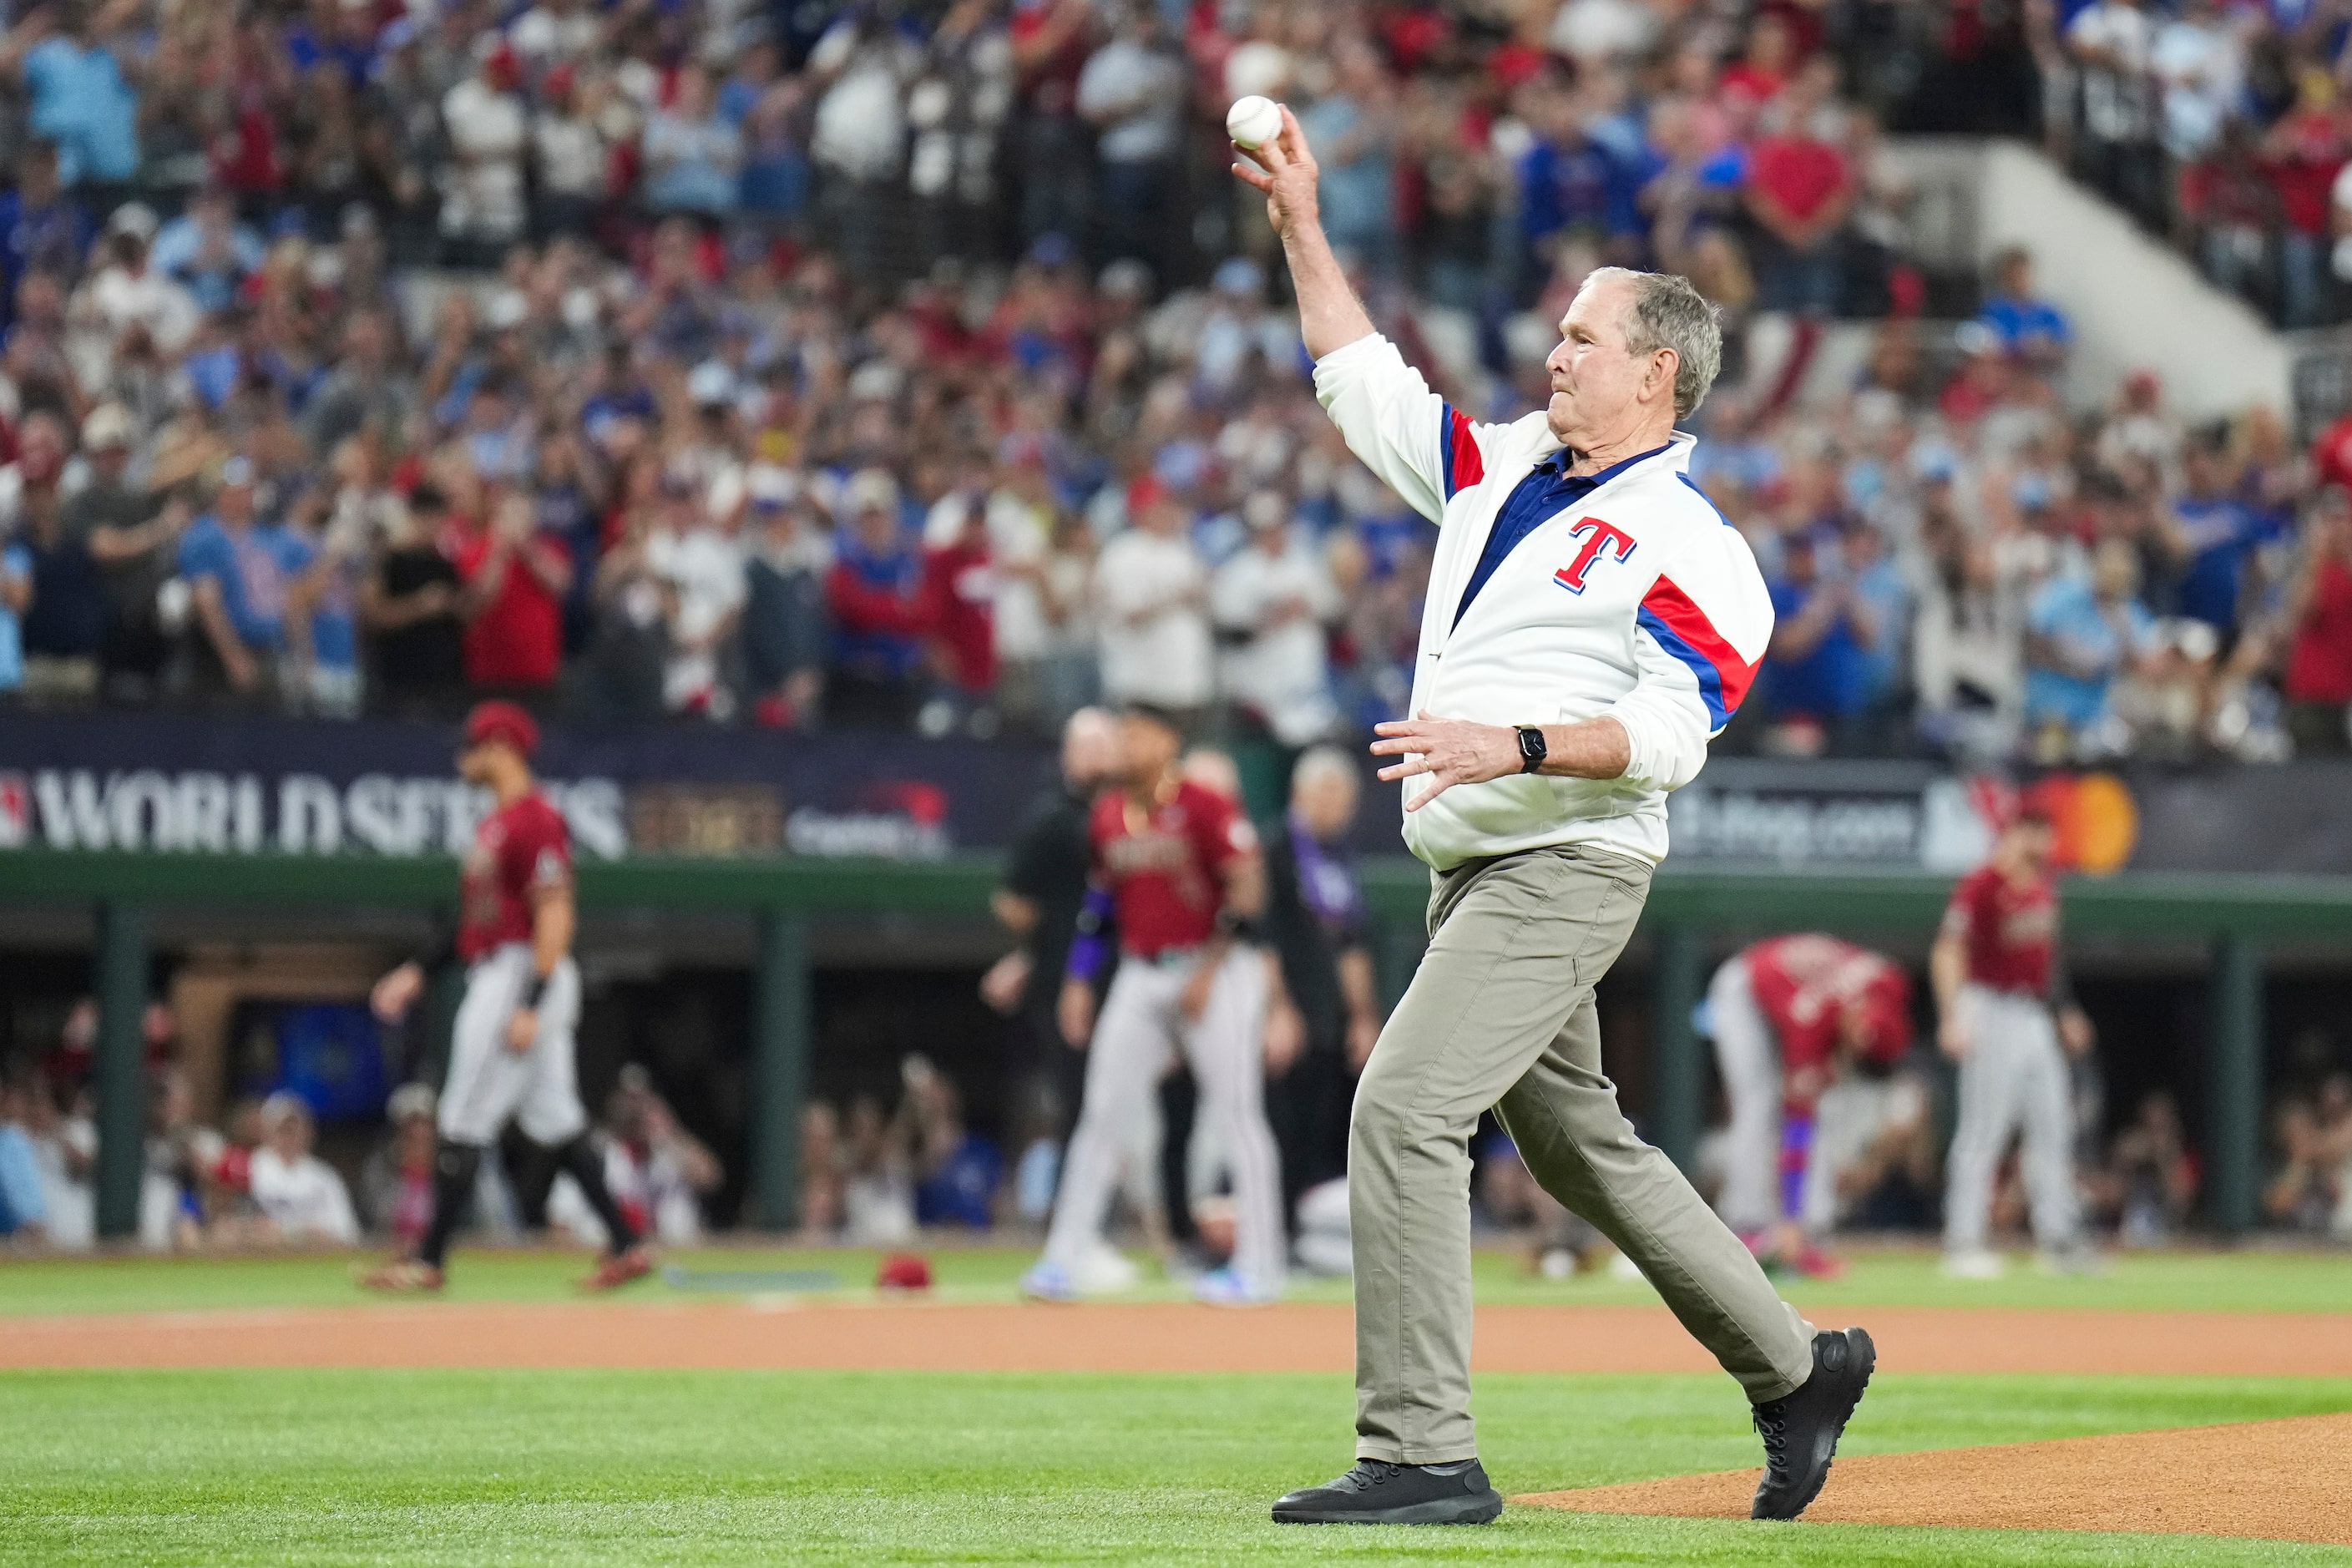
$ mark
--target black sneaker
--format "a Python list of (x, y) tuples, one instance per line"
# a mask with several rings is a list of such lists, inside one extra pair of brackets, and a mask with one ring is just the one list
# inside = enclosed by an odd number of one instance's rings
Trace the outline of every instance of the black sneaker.
[(1271, 1514), (1276, 1523), (1426, 1524), (1475, 1524), (1493, 1521), (1504, 1507), (1475, 1458), (1438, 1466), (1410, 1466), (1365, 1458), (1348, 1473), (1320, 1486), (1292, 1491), (1276, 1501)]
[(1812, 1343), (1813, 1373), (1802, 1385), (1784, 1397), (1753, 1406), (1753, 1421), (1766, 1451), (1765, 1471), (1752, 1501), (1751, 1519), (1794, 1519), (1814, 1500), (1826, 1480), (1838, 1439), (1864, 1394), (1874, 1366), (1874, 1346), (1864, 1330), (1818, 1332)]

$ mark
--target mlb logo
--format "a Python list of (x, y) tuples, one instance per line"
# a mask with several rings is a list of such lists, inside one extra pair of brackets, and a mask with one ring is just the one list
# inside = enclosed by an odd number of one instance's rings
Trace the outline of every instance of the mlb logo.
[(23, 847), (29, 838), (31, 809), (30, 793), (24, 774), (16, 772), (0, 772), (0, 850)]

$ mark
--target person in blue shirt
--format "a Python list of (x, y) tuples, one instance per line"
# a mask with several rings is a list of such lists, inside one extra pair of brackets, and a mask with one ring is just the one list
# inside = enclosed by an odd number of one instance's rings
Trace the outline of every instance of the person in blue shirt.
[(1763, 671), (1768, 711), (1776, 722), (1806, 721), (1820, 728), (1835, 749), (1850, 752), (1860, 738), (1853, 733), (1870, 702), (1870, 656), (1881, 632), (1874, 606), (1855, 591), (1836, 558), (1833, 534), (1816, 527), (1791, 534), (1783, 541), (1780, 571), (1767, 580), (1776, 622)]
[(1563, 93), (1545, 132), (1520, 159), (1517, 167), (1522, 238), (1529, 251), (1540, 254), (1547, 241), (1567, 231), (1606, 240), (1630, 240), (1643, 232), (1638, 193), (1655, 169), (1633, 165), (1590, 135), (1578, 119), (1576, 100)]
[(29, 1095), (47, 1091), (27, 1082), (0, 1082), (0, 1236), (38, 1240), (45, 1238), (48, 1217), (42, 1179), (32, 1140), (26, 1127)]
[(22, 639), (22, 617), (31, 600), (35, 563), (31, 552), (20, 541), (0, 542), (0, 695), (18, 690), (25, 681)]
[(2028, 726), (2047, 737), (2052, 751), (2079, 741), (2108, 716), (2113, 682), (2153, 647), (2154, 620), (2135, 597), (2140, 582), (2137, 559), (2128, 543), (2111, 539), (2098, 546), (2090, 577), (2061, 572), (2036, 593), (2028, 607), (2024, 712)]
[(246, 279), (259, 268), (265, 256), (265, 243), (253, 229), (236, 221), (234, 198), (225, 188), (211, 184), (192, 195), (187, 211), (162, 226), (149, 252), (149, 264), (188, 289), (206, 312), (222, 310), (233, 304)]
[(257, 518), (257, 476), (251, 460), (240, 454), (224, 464), (213, 508), (191, 525), (179, 545), (179, 572), (192, 585), (195, 613), (196, 683), (202, 694), (236, 702), (268, 699), (278, 656), (284, 647), (288, 588), (308, 560), (303, 543), (283, 526)]
[(1977, 321), (1992, 332), (2004, 350), (2046, 369), (2063, 359), (2073, 340), (2069, 319), (2053, 304), (2034, 295), (2032, 287), (2032, 257), (2021, 246), (2002, 250), (1994, 265), (1995, 285)]
[(2227, 457), (2217, 442), (2203, 438), (2190, 443), (2184, 460), (2184, 490), (2160, 516), (2167, 551), (2179, 568), (2172, 606), (2178, 614), (2207, 623), (2226, 638), (2239, 625), (2248, 563), (2254, 552), (2281, 533), (2280, 519), (2256, 510), (2227, 492)]
[[(30, 100), (29, 128), (58, 146), (60, 177), (67, 186), (126, 184), (135, 175), (140, 159), (136, 132), (137, 97), (112, 52), (113, 40), (93, 37), (90, 10), (76, 5), (56, 8), (37, 5), (0, 44), (0, 73), (19, 77)], [(99, 15), (117, 16), (121, 8), (110, 7)]]
[(0, 329), (14, 321), (17, 288), (26, 272), (39, 269), (65, 279), (79, 275), (96, 236), (96, 226), (85, 206), (61, 187), (56, 145), (37, 137), (27, 143), (18, 156), (18, 186), (0, 195)]

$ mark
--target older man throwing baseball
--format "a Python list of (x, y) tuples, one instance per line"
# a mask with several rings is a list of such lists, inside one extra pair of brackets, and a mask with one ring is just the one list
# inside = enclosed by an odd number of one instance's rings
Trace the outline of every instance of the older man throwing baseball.
[(1439, 528), (1408, 720), (1380, 725), (1373, 752), (1397, 759), (1381, 776), (1405, 780), (1404, 838), (1433, 868), (1429, 951), (1373, 1051), (1354, 1101), (1349, 1160), (1358, 1350), (1358, 1465), (1342, 1478), (1282, 1497), (1272, 1514), (1282, 1522), (1483, 1523), (1502, 1507), (1477, 1461), (1467, 1382), (1472, 1316), (1467, 1138), (1491, 1105), (1540, 1184), (1619, 1245), (1748, 1394), (1768, 1461), (1751, 1511), (1759, 1518), (1792, 1518), (1815, 1497), (1874, 1362), (1862, 1331), (1814, 1333), (1667, 1159), (1633, 1134), (1602, 1071), (1594, 989), (1630, 936), (1667, 842), (1666, 793), (1691, 781), (1749, 684), (1772, 627), (1768, 595), (1747, 545), (1686, 477), (1693, 439), (1674, 429), (1702, 400), (1720, 363), (1715, 313), (1685, 279), (1608, 268), (1591, 274), (1561, 322), (1548, 408), (1506, 425), (1482, 424), (1448, 405), (1375, 330), (1320, 230), (1313, 156), (1286, 109), (1281, 133), (1234, 170), (1265, 196), (1294, 278), (1318, 397), (1360, 459)]

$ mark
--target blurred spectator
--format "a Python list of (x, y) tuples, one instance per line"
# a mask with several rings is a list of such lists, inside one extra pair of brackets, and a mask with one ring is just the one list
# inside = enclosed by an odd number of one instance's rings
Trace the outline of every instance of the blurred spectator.
[(2285, 1100), (2275, 1111), (2274, 1127), (2282, 1163), (2264, 1194), (2263, 1208), (2273, 1223), (2294, 1231), (2352, 1239), (2352, 1201), (2347, 1201), (2347, 1178), (2352, 1178), (2352, 1096), (2337, 1078), (2336, 1116), (2330, 1121), (2322, 1104), (2300, 1098)]
[[(255, 230), (238, 221), (234, 195), (224, 184), (208, 183), (191, 194), (186, 210), (155, 232), (150, 261), (160, 273), (184, 287), (199, 307), (213, 313), (230, 308), (247, 278), (262, 269), (264, 244)], [(367, 318), (364, 310), (354, 321)]]
[(296, 1096), (281, 1093), (271, 1096), (260, 1108), (263, 1140), (251, 1154), (250, 1188), (253, 1203), (275, 1226), (279, 1239), (287, 1245), (356, 1245), (361, 1238), (356, 1215), (341, 1176), (312, 1152), (315, 1131), (310, 1108)]
[(434, 1173), (437, 1147), (435, 1120), (437, 1097), (429, 1086), (411, 1083), (394, 1090), (386, 1107), (389, 1134), (366, 1158), (361, 1171), (360, 1197), (370, 1230), (390, 1240), (397, 1257), (412, 1257), (431, 1222)]
[(461, 576), (436, 540), (447, 519), (446, 500), (428, 480), (411, 489), (375, 559), (373, 572), (359, 591), (358, 614), (369, 638), (373, 700), (383, 710), (397, 713), (430, 713), (454, 705), (467, 680)]
[(2098, 547), (2088, 576), (2064, 571), (2052, 577), (2034, 596), (2029, 608), (2024, 717), (2035, 732), (2037, 753), (2046, 760), (2084, 759), (2121, 749), (2111, 724), (2110, 690), (2117, 677), (2131, 670), (2153, 650), (2153, 618), (2137, 598), (2139, 568), (2129, 546), (2111, 539)]
[(723, 719), (731, 714), (731, 696), (721, 683), (720, 655), (734, 637), (747, 595), (746, 557), (739, 533), (742, 512), (733, 508), (715, 517), (690, 479), (665, 475), (656, 525), (646, 540), (646, 564), (661, 586), (667, 609), (668, 658), (663, 679), (663, 701), (667, 710)]
[(738, 174), (744, 158), (740, 129), (719, 112), (709, 76), (700, 66), (689, 63), (676, 72), (668, 108), (656, 111), (646, 124), (640, 152), (646, 167), (647, 202), (656, 211), (721, 216), (738, 205)]
[(1749, 154), (1744, 187), (1748, 212), (1759, 229), (1757, 266), (1759, 303), (1766, 309), (1831, 313), (1837, 309), (1844, 284), (1840, 237), (1858, 192), (1854, 174), (1840, 147), (1816, 122), (1827, 113), (1836, 80), (1835, 66), (1818, 57), (1801, 67), (1770, 110), (1778, 129), (1757, 141)]
[[(528, 700), (546, 696), (558, 678), (562, 647), (562, 603), (572, 584), (569, 552), (539, 531), (536, 510), (529, 495), (509, 492), (498, 497), (494, 515), (485, 518), (462, 512), (451, 521), (452, 560), (462, 584), (463, 649), (467, 679), (473, 688)], [(495, 492), (478, 491), (484, 502)]]
[(808, 1104), (803, 1119), (801, 1152), (803, 1164), (801, 1235), (811, 1242), (823, 1242), (837, 1236), (845, 1225), (846, 1154), (842, 1142), (839, 1117), (832, 1105), (818, 1100)]
[(1765, 672), (1768, 713), (1777, 727), (1777, 746), (1793, 754), (1815, 754), (1832, 741), (1850, 750), (1853, 728), (1864, 717), (1870, 700), (1870, 658), (1883, 634), (1875, 608), (1862, 596), (1836, 562), (1834, 537), (1809, 529), (1783, 539), (1780, 570), (1767, 578), (1777, 618)]
[(497, 262), (501, 247), (522, 237), (527, 219), (524, 160), (528, 143), (527, 109), (520, 92), (521, 69), (512, 48), (495, 33), (484, 33), (475, 41), (473, 71), (450, 88), (441, 102), (441, 116), (452, 160), (440, 209), (440, 228), (456, 257), (487, 266)]
[(257, 474), (252, 458), (237, 454), (223, 464), (210, 510), (195, 520), (180, 540), (178, 570), (191, 583), (198, 635), (194, 641), (194, 691), (212, 700), (247, 704), (270, 700), (276, 694), (278, 658), (284, 646), (287, 588), (301, 563), (301, 546), (282, 526), (257, 516)]
[(2287, 702), (2286, 723), (2298, 753), (2338, 756), (2352, 750), (2352, 493), (2333, 486), (2321, 492), (2312, 516), (2304, 558), (2290, 587), (2282, 619), (2287, 634), (2283, 693)]
[(811, 506), (792, 472), (770, 466), (754, 467), (747, 479), (749, 553), (742, 615), (745, 684), (756, 721), (770, 727), (797, 727), (814, 721), (824, 691), (827, 632), (824, 580), (831, 564), (830, 545), (811, 517)]
[(1329, 690), (1325, 625), (1339, 616), (1339, 600), (1319, 551), (1292, 528), (1289, 506), (1278, 493), (1268, 490), (1252, 494), (1243, 507), (1250, 542), (1218, 568), (1210, 584), (1209, 604), (1217, 626), (1231, 642), (1223, 657), (1223, 690), (1284, 747), (1299, 748), (1328, 736), (1339, 718)]
[(1000, 595), (991, 551), (987, 508), (978, 497), (952, 491), (929, 514), (923, 559), (923, 594), (929, 627), (933, 669), (942, 678), (941, 692), (918, 718), (918, 727), (927, 734), (942, 734), (960, 724), (983, 739), (995, 733), (999, 719), (990, 701), (999, 678), (993, 605)]
[(1318, 169), (1318, 201), (1326, 233), (1343, 260), (1378, 278), (1393, 274), (1398, 265), (1396, 145), (1400, 132), (1397, 85), (1390, 79), (1374, 47), (1360, 36), (1349, 33), (1336, 41), (1329, 64), (1330, 89), (1315, 96), (1297, 116), (1314, 150)]
[(68, 530), (61, 488), (67, 448), (63, 425), (45, 413), (28, 416), (20, 436), (20, 455), (11, 470), (19, 481), (14, 497), (21, 562), (30, 580), (30, 598), (20, 614), (25, 694), (32, 700), (87, 700), (98, 691), (98, 658), (105, 633), (105, 605), (100, 574), (87, 536)]
[(921, 555), (902, 522), (897, 484), (881, 469), (865, 469), (851, 478), (843, 500), (848, 524), (838, 538), (835, 559), (826, 581), (828, 607), (834, 625), (834, 658), (826, 696), (827, 718), (844, 725), (906, 728), (923, 698), (924, 638), (932, 629)]
[(2175, 606), (2179, 614), (2204, 623), (2226, 639), (2235, 634), (2251, 580), (2253, 553), (2273, 536), (2277, 525), (2273, 518), (2247, 504), (2228, 489), (2230, 458), (2219, 436), (2191, 442), (2184, 456), (2183, 489), (2171, 502), (2166, 521), (2168, 552), (2177, 563)]
[(2065, 23), (2064, 44), (2081, 71), (2083, 138), (2076, 150), (2080, 173), (2150, 228), (2162, 227), (2163, 200), (2161, 155), (2157, 142), (2155, 80), (2151, 68), (2155, 33), (2147, 14), (2136, 0), (2092, 0)]
[(1159, 277), (1169, 277), (1178, 214), (1185, 84), (1181, 58), (1165, 40), (1160, 8), (1150, 0), (1130, 0), (1117, 21), (1110, 40), (1088, 57), (1076, 84), (1076, 111), (1095, 129), (1098, 182), (1092, 203), (1097, 220), (1089, 258), (1097, 264), (1128, 257), (1143, 262)]
[(1003, 1157), (992, 1142), (971, 1131), (962, 1120), (960, 1095), (953, 1083), (920, 1055), (910, 1055), (901, 1064), (905, 1094), (898, 1115), (904, 1137), (912, 1151), (917, 1180), (915, 1191), (916, 1217), (919, 1223), (983, 1230), (993, 1225), (995, 1194), (1003, 1174)]
[(1094, 592), (1101, 649), (1103, 695), (1113, 704), (1142, 700), (1187, 716), (1200, 714), (1213, 695), (1213, 644), (1205, 607), (1208, 575), (1190, 539), (1185, 506), (1156, 476), (1147, 475), (1129, 484), (1126, 500), (1131, 525), (1105, 546), (1096, 568)]
[(26, 1103), (25, 1126), (41, 1177), (47, 1243), (62, 1250), (85, 1250), (95, 1244), (94, 1173), (97, 1135), (89, 1113), (89, 1091), (80, 1090), (72, 1115), (60, 1114), (53, 1083), (37, 1074), (25, 1081)]
[(62, 181), (68, 185), (119, 186), (131, 180), (138, 169), (139, 151), (135, 122), (140, 102), (114, 52), (118, 47), (136, 55), (131, 33), (142, 14), (142, 7), (117, 4), (100, 5), (37, 5), (27, 8), (0, 43), (0, 75), (20, 79), (29, 100), (29, 130), (56, 145)]
[(28, 1125), (33, 1088), (22, 1079), (0, 1079), (0, 1237), (19, 1244), (41, 1245), (47, 1240), (47, 1208), (39, 1163)]
[[(606, 1181), (614, 1201), (632, 1226), (670, 1247), (691, 1246), (702, 1238), (701, 1199), (719, 1186), (724, 1172), (714, 1154), (680, 1126), (641, 1065), (625, 1065), (606, 1109), (602, 1135)], [(606, 1234), (575, 1183), (559, 1173), (549, 1198), (549, 1219), (591, 1245), (604, 1246)]]
[(2072, 344), (2072, 327), (2063, 310), (2033, 291), (2031, 253), (2020, 246), (2003, 250), (1994, 262), (1994, 286), (1977, 320), (1991, 331), (2003, 350), (2044, 368), (2055, 367)]
[(1368, 1059), (1381, 1026), (1367, 908), (1346, 841), (1357, 814), (1360, 785), (1357, 762), (1336, 746), (1318, 746), (1302, 754), (1292, 773), (1288, 810), (1264, 842), (1269, 889), (1263, 930), (1279, 959), (1286, 994), (1283, 1005), (1296, 1010), (1302, 1049), (1286, 1072), (1269, 1079), (1269, 1118), (1283, 1152), (1286, 1212), (1307, 1188), (1344, 1173), (1349, 1085)]
[(843, 1140), (843, 1240), (852, 1245), (880, 1247), (903, 1245), (916, 1237), (916, 1222), (909, 1153), (897, 1127), (869, 1096), (853, 1100)]
[(2145, 1099), (2132, 1122), (2115, 1137), (2106, 1174), (2113, 1186), (2113, 1206), (2122, 1245), (2134, 1247), (2159, 1247), (2173, 1239), (2187, 1220), (2200, 1184), (2196, 1162), (2189, 1152), (2176, 1101), (2168, 1093), (2158, 1092)]
[(135, 432), (129, 411), (116, 403), (95, 408), (83, 422), (82, 442), (89, 470), (86, 484), (64, 502), (62, 523), (67, 537), (84, 539), (99, 574), (104, 621), (100, 656), (100, 678), (109, 695), (118, 700), (142, 701), (153, 699), (172, 647), (161, 596), (173, 574), (174, 546), (194, 515), (184, 500), (174, 497), (158, 506), (158, 497), (129, 480)]
[(70, 277), (81, 267), (94, 237), (93, 219), (83, 203), (62, 187), (58, 144), (37, 135), (19, 149), (16, 161), (16, 187), (0, 194), (0, 325), (12, 320), (18, 289), (27, 273), (37, 270), (54, 277)]

